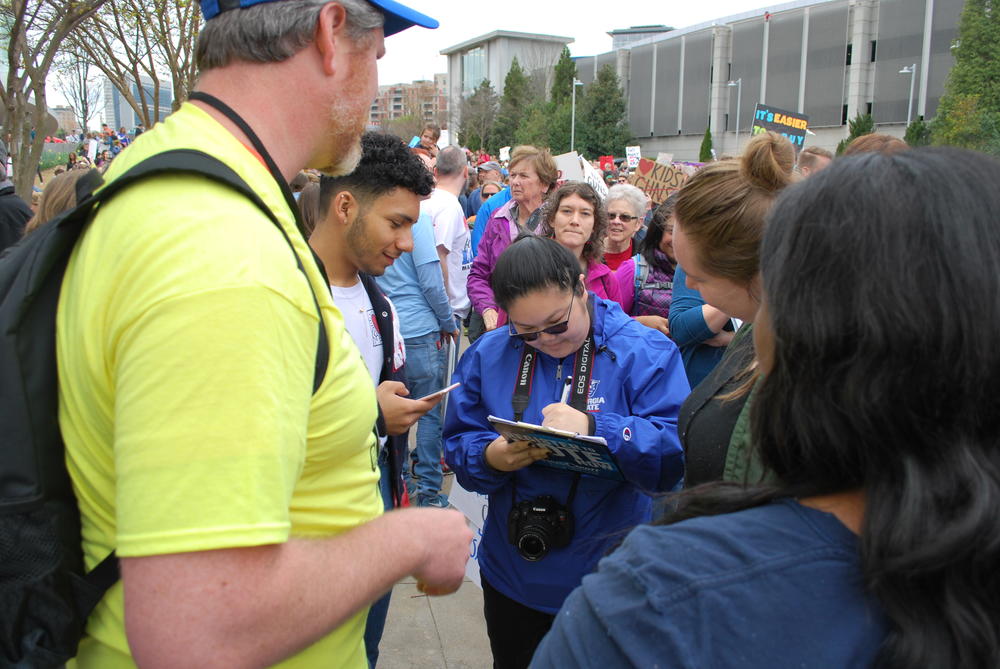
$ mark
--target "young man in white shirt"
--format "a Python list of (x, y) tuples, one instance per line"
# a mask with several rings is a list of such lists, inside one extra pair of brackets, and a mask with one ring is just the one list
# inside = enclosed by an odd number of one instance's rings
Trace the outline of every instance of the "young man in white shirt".
[[(333, 300), (343, 315), (347, 331), (357, 346), (375, 384), (379, 408), (377, 431), (379, 438), (380, 489), (386, 510), (399, 506), (403, 498), (402, 468), (407, 449), (407, 430), (441, 400), (409, 399), (404, 374), (405, 350), (394, 307), (378, 287), (373, 277), (380, 276), (395, 259), (413, 247), (411, 228), (418, 218), (421, 200), (430, 194), (434, 182), (423, 163), (396, 136), (367, 132), (361, 139), (362, 157), (357, 167), (349, 176), (321, 178), (317, 225), (309, 241), (326, 268)], [(375, 666), (391, 592), (371, 606), (365, 633), (366, 650), (370, 666)]]

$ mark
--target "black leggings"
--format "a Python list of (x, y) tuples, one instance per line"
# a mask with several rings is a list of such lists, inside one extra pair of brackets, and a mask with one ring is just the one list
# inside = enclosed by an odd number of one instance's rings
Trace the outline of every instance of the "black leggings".
[(494, 669), (526, 669), (529, 665), (535, 650), (551, 627), (556, 616), (529, 608), (507, 597), (492, 587), (485, 578), (481, 578), (484, 598), (484, 614), (494, 662)]

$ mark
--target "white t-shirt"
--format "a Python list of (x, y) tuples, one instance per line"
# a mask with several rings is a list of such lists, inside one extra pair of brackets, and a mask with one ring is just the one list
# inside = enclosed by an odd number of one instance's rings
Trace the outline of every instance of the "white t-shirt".
[(378, 329), (372, 304), (359, 278), (355, 285), (350, 287), (330, 286), (332, 297), (335, 304), (342, 313), (347, 331), (359, 349), (375, 386), (379, 383), (382, 367), (382, 339)]
[(453, 312), (463, 318), (467, 316), (471, 308), (471, 303), (467, 293), (467, 281), (473, 259), (471, 248), (471, 237), (461, 205), (456, 196), (440, 188), (436, 188), (428, 199), (420, 202), (421, 213), (427, 214), (432, 220), (436, 245), (447, 250), (447, 264), (448, 278), (446, 289)]

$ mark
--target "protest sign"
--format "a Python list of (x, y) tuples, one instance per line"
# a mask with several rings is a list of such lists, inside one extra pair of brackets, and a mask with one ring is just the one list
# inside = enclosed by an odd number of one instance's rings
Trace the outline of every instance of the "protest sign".
[(673, 162), (673, 154), (665, 152), (660, 152), (657, 157), (656, 162), (660, 164), (667, 165), (671, 165)]
[(798, 151), (802, 149), (808, 126), (808, 116), (758, 103), (755, 111), (753, 123), (751, 129), (751, 135), (756, 135), (768, 131), (773, 131), (787, 138)]
[(628, 183), (639, 187), (656, 204), (660, 204), (674, 191), (679, 189), (686, 179), (685, 173), (671, 165), (665, 165), (646, 159), (641, 159), (637, 168), (628, 178)]
[(503, 163), (509, 162), (510, 158), (511, 147), (509, 146), (499, 148), (499, 157), (500, 161), (505, 162)]
[(567, 181), (584, 181), (584, 173), (581, 164), (581, 160), (577, 152), (573, 151), (553, 157), (558, 171), (557, 181), (561, 183)]
[(641, 146), (628, 146), (626, 149), (627, 162), (629, 169), (635, 169), (638, 165), (641, 158)]
[(488, 512), (488, 497), (465, 489), (456, 481), (453, 481), (452, 487), (448, 495), (449, 503), (465, 515), (469, 525), (473, 532), (473, 537), (470, 547), (470, 558), (466, 565), (466, 576), (478, 586), (482, 588), (478, 563), (478, 551), (481, 546), (486, 519)]
[(612, 155), (599, 156), (599, 161), (600, 169), (604, 171), (612, 171), (615, 169), (614, 158)]
[(596, 169), (586, 160), (580, 159), (579, 163), (583, 170), (584, 176), (583, 180), (593, 188), (602, 199), (606, 198), (608, 193), (608, 187), (604, 180), (602, 173)]

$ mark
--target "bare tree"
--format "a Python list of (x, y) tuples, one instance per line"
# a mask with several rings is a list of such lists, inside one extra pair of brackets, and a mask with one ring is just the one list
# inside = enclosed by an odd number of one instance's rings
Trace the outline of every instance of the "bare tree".
[(7, 41), (8, 70), (6, 80), (0, 87), (0, 100), (4, 104), (5, 118), (4, 128), (9, 150), (13, 157), (15, 191), (23, 197), (30, 196), (43, 148), (46, 122), (49, 118), (46, 98), (45, 81), (64, 40), (80, 23), (104, 4), (107, 0), (1, 0), (0, 5), (0, 32)]
[(499, 105), (499, 98), (488, 80), (484, 79), (469, 97), (462, 100), (460, 107), (460, 118), (462, 138), (463, 143), (471, 148), (484, 149), (489, 142), (495, 121)]
[(56, 65), (57, 72), (56, 89), (68, 100), (76, 118), (79, 128), (85, 132), (89, 129), (90, 122), (97, 114), (102, 96), (102, 90), (95, 77), (91, 75), (92, 63), (87, 55), (72, 46), (58, 57)]
[[(200, 13), (197, 0), (114, 0), (90, 17), (70, 38), (74, 46), (84, 51), (110, 80), (147, 128), (161, 120), (158, 105), (163, 77), (169, 78), (173, 92), (172, 109), (176, 109), (187, 97), (195, 82), (197, 73), (194, 60), (194, 49), (200, 25)], [(151, 91), (146, 91), (142, 84), (143, 76), (151, 82)]]

